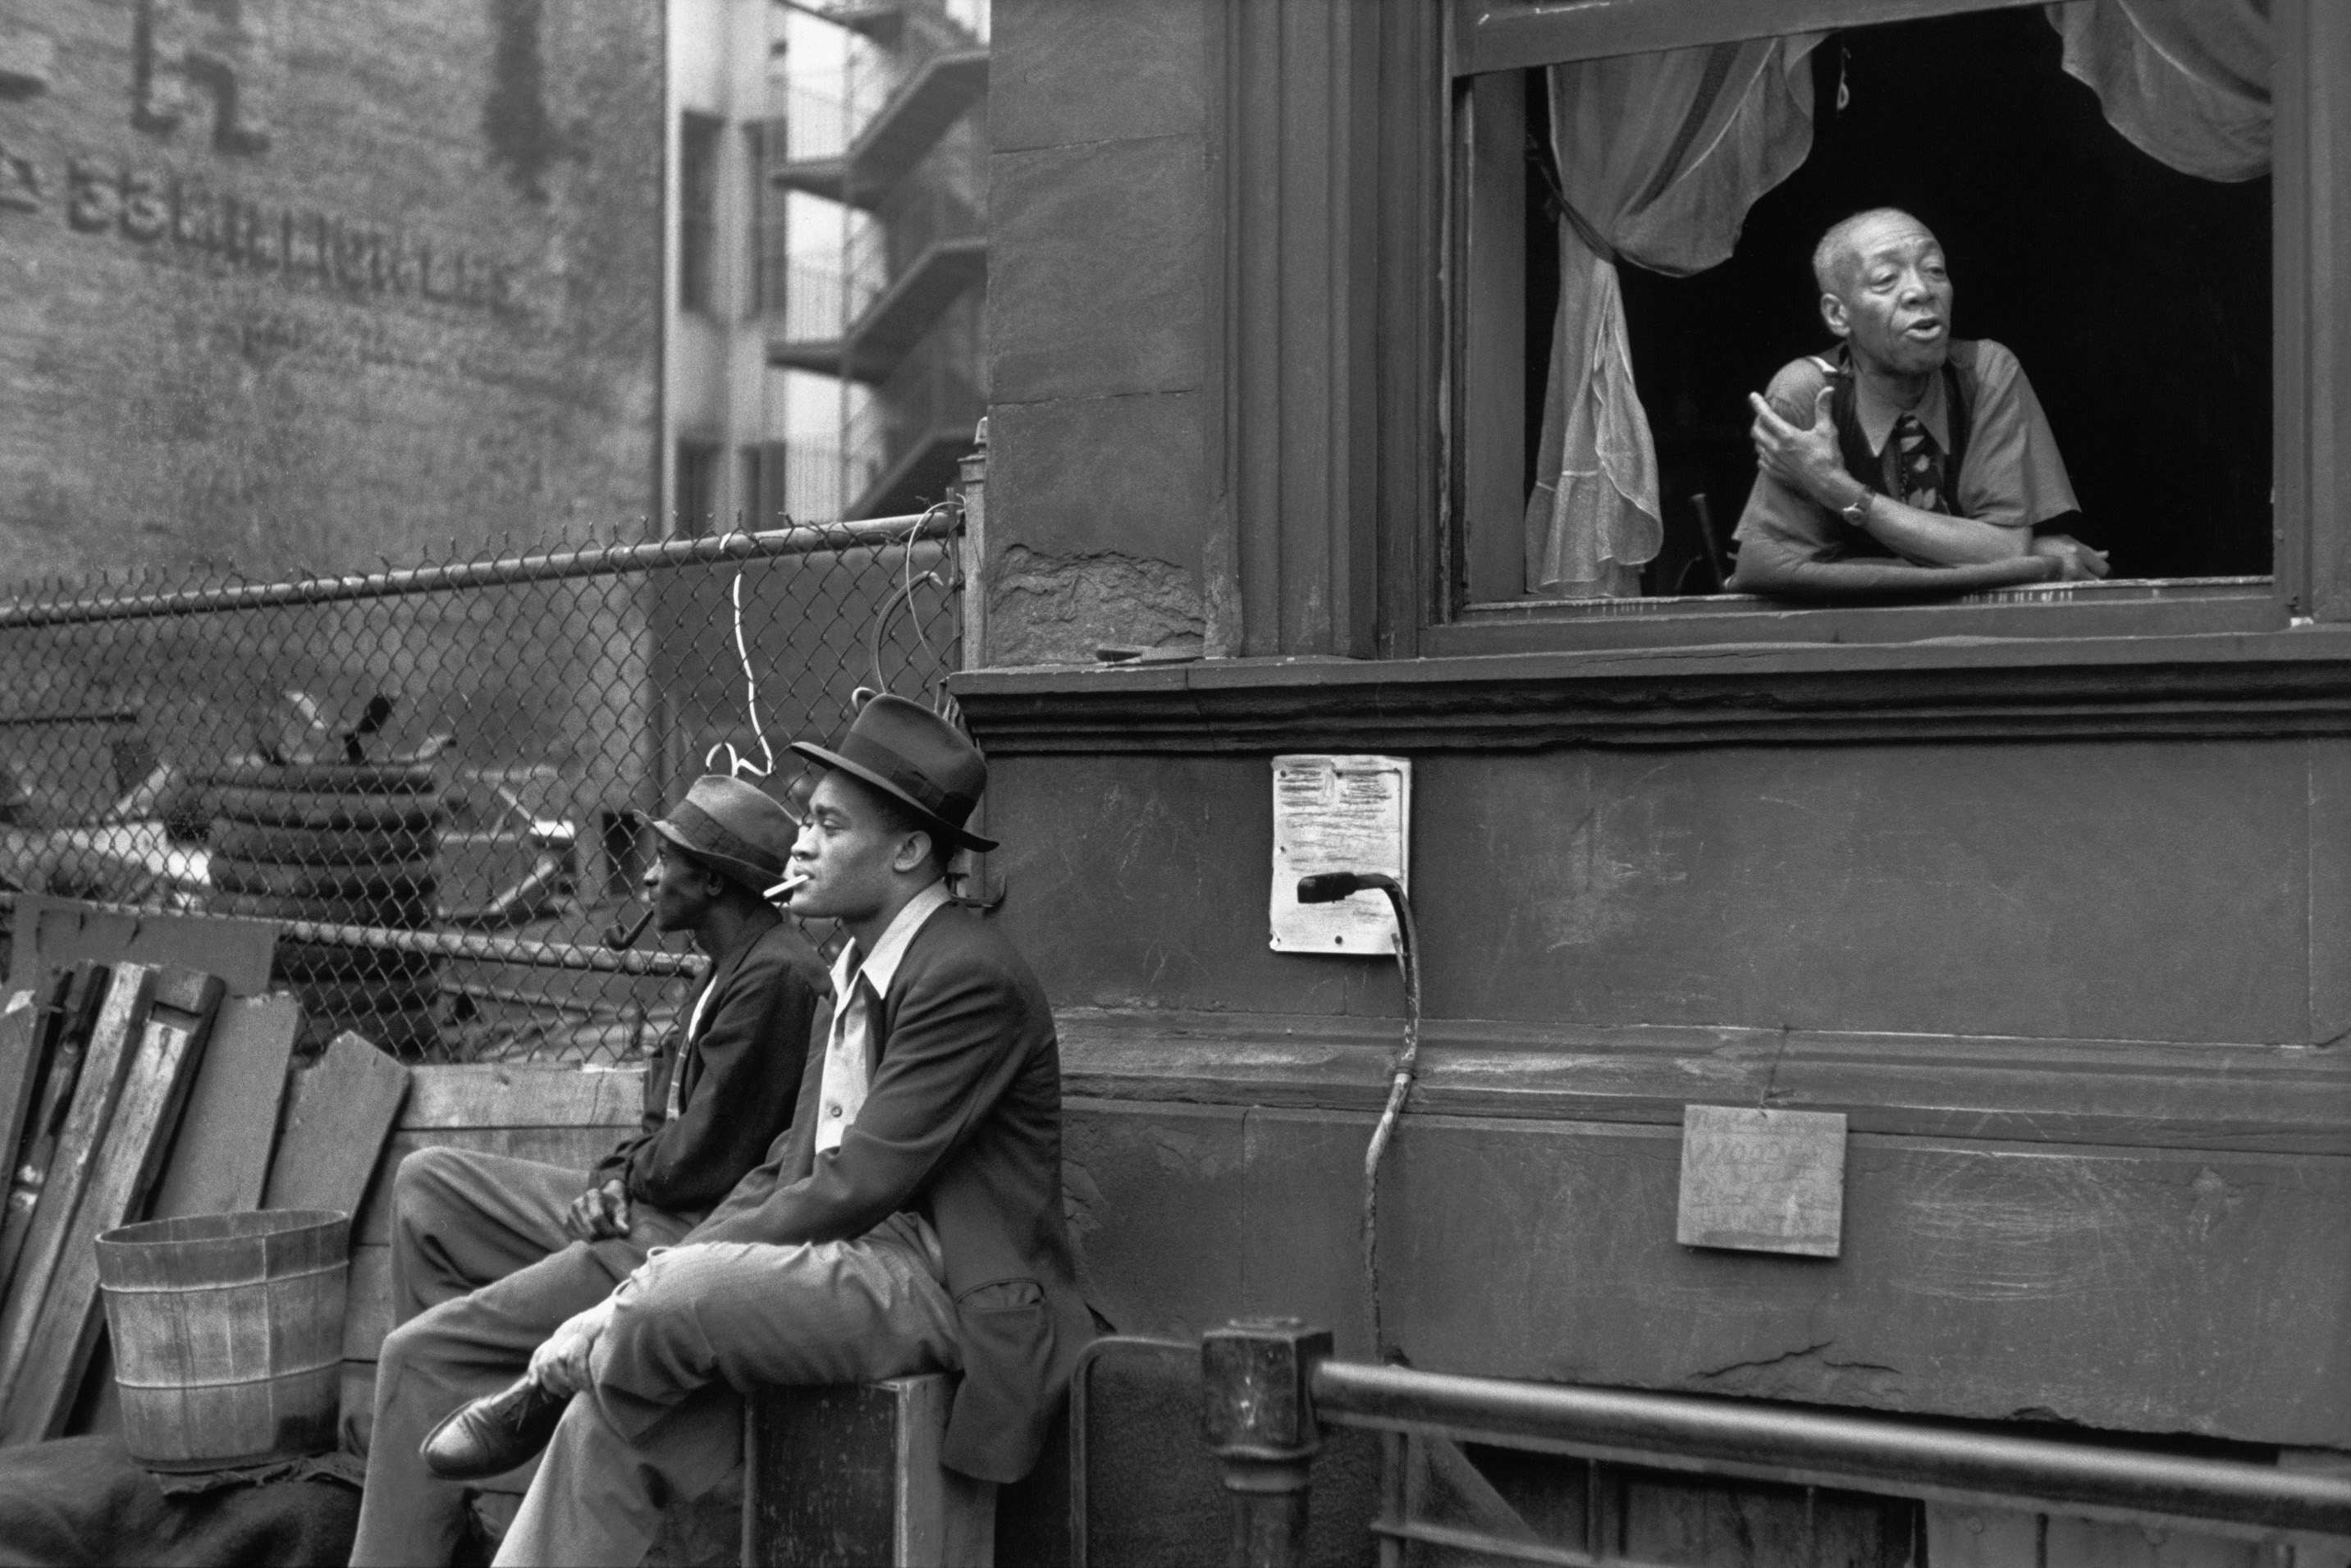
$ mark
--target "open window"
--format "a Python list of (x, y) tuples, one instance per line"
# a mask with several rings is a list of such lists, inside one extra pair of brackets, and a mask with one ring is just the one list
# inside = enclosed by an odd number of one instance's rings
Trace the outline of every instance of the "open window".
[[(1562, 27), (1549, 61), (1531, 21), (1504, 69), (1481, 69), (1473, 49), (1454, 88), (1450, 559), (1447, 616), (1623, 613), (1635, 598), (1663, 613), (1726, 609), (1721, 591), (1756, 470), (1746, 399), (1791, 361), (1831, 349), (1810, 267), (1814, 242), (1838, 218), (1882, 205), (1916, 213), (1942, 242), (1956, 293), (1955, 337), (2004, 343), (2029, 376), (2082, 507), (2063, 527), (2112, 559), (2101, 597), (2199, 592), (2269, 601), (2274, 538), (2273, 232), (2269, 7), (2253, 0), (2103, 0), (2032, 8), (1957, 0), (1949, 5), (1852, 5), (1855, 25), (1782, 37), (1709, 41), (1722, 7), (1685, 6), (1699, 42), (1626, 53), (1640, 28)], [(1672, 37), (1672, 5), (1650, 5), (1650, 37)], [(1812, 5), (1806, 16), (1844, 19), (1836, 5)]]

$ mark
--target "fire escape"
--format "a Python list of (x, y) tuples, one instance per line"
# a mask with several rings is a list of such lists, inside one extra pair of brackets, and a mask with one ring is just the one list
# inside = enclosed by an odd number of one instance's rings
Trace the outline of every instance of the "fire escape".
[(985, 103), (988, 77), (987, 46), (936, 8), (909, 3), (803, 7), (867, 39), (890, 85), (881, 102), (837, 151), (794, 130), (789, 110), (770, 136), (772, 184), (844, 204), (870, 216), (845, 246), (837, 283), (795, 275), (793, 285), (820, 296), (771, 319), (769, 364), (816, 372), (871, 390), (853, 414), (845, 395), (841, 444), (842, 516), (853, 518), (917, 511), (946, 492), (985, 407), (981, 322), (987, 267)]

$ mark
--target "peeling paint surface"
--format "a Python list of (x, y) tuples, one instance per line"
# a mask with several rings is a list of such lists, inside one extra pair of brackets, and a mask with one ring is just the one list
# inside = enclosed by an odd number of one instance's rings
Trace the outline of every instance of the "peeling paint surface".
[(1003, 551), (989, 592), (991, 661), (1009, 664), (1093, 663), (1097, 648), (1108, 645), (1161, 648), (1201, 641), (1205, 626), (1202, 599), (1191, 571), (1170, 562), (1107, 550), (1074, 555), (1050, 555), (1016, 543)]

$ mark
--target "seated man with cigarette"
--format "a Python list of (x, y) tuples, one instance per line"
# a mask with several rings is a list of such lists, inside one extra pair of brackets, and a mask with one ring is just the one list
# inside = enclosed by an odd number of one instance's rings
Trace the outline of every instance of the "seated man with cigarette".
[(1061, 1187), (1061, 1088), (1055, 1026), (1040, 986), (998, 926), (951, 900), (944, 873), (957, 847), (995, 848), (964, 827), (986, 786), (986, 761), (960, 732), (925, 706), (883, 695), (867, 703), (836, 749), (799, 742), (792, 749), (823, 768), (791, 858), (793, 914), (837, 920), (850, 939), (833, 967), (834, 1008), (821, 1051), (810, 1052), (792, 1125), (720, 1207), (676, 1244), (651, 1254), (608, 1296), (541, 1335), (522, 1381), (455, 1414), (425, 1441), (423, 1458), (442, 1476), (474, 1479), (507, 1470), (544, 1446), (547, 1454), (497, 1553), (498, 1563), (635, 1563), (652, 1544), (664, 1502), (700, 1496), (735, 1475), (742, 1462), (742, 1391), (759, 1385), (864, 1382), (934, 1369), (959, 1374), (940, 1455), (946, 1466), (980, 1480), (1017, 1481), (1034, 1466), (1093, 1321), (1078, 1291)]
[(2105, 557), (2046, 525), (2080, 510), (2049, 424), (2016, 357), (1998, 342), (1951, 338), (1952, 287), (1938, 242), (1919, 220), (1894, 209), (1875, 209), (1847, 218), (1826, 232), (1813, 257), (1823, 319), (1841, 344), (1832, 356), (1797, 359), (1774, 376), (1767, 396), (1750, 394), (1760, 470), (1737, 530), (1738, 563), (1729, 591), (1809, 598), (1950, 594), (2035, 581), (2104, 578)]
[(644, 1122), (590, 1173), (474, 1150), (437, 1147), (410, 1155), (396, 1174), (392, 1259), (395, 1329), (381, 1350), (368, 1469), (353, 1562), (372, 1563), (446, 1563), (463, 1524), (463, 1488), (427, 1472), (418, 1444), (450, 1412), (507, 1381), (553, 1326), (607, 1296), (655, 1247), (678, 1240), (756, 1166), (793, 1113), (813, 1024), (826, 993), (824, 969), (803, 938), (762, 896), (783, 877), (797, 825), (776, 801), (746, 781), (711, 775), (699, 779), (668, 817), (649, 823), (659, 837), (659, 861), (647, 873), (652, 921), (661, 931), (688, 931), (709, 960), (706, 979), (646, 1076)]

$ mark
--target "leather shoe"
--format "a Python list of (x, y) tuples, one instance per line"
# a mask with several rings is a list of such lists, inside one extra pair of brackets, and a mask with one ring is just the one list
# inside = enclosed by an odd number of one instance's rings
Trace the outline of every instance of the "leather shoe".
[(459, 1480), (480, 1480), (509, 1471), (540, 1453), (549, 1444), (569, 1398), (550, 1394), (528, 1376), (506, 1390), (473, 1400), (449, 1415), (426, 1436), (419, 1451), (426, 1469), (439, 1478)]

